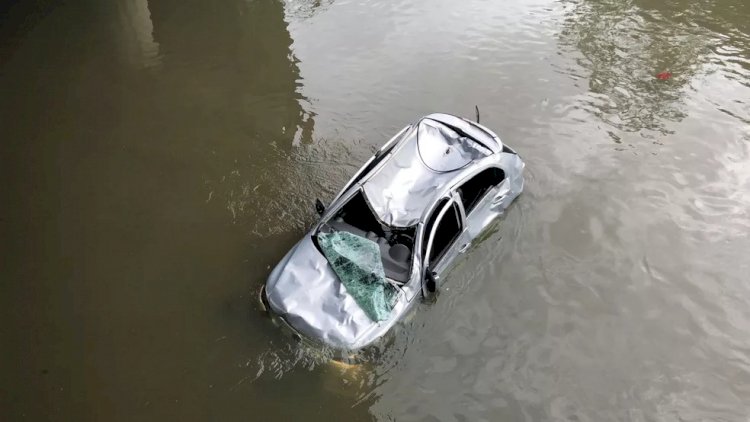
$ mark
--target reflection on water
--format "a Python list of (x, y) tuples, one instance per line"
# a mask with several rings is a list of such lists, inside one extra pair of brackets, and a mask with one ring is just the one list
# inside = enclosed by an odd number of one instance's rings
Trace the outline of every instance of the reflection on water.
[[(478, 0), (357, 1), (157, 0), (84, 1), (75, 6), (39, 0), (6, 8), (0, 56), (1, 177), (6, 181), (0, 296), (6, 317), (0, 337), (3, 353), (0, 408), (10, 419), (145, 420), (157, 419), (386, 420), (743, 420), (750, 410), (750, 320), (745, 251), (750, 250), (750, 36), (748, 3), (742, 0), (706, 1), (517, 0), (496, 4)], [(332, 352), (296, 343), (262, 314), (256, 295), (269, 271), (315, 220), (314, 198), (329, 200), (374, 150), (407, 122), (435, 110), (469, 115), (478, 103), (484, 122), (523, 154), (528, 166), (526, 193), (451, 272), (436, 304), (423, 304), (376, 347), (359, 353), (357, 367), (328, 362)], [(654, 76), (664, 70), (675, 76), (663, 82)]]
[(128, 56), (132, 57), (134, 63), (145, 67), (157, 65), (159, 61), (159, 45), (154, 41), (153, 34), (153, 25), (151, 18), (148, 4), (148, 0), (134, 0), (130, 1), (123, 1), (117, 3), (121, 10), (124, 41)]
[[(679, 121), (687, 115), (681, 100), (685, 87), (705, 63), (710, 52), (709, 44), (711, 40), (704, 29), (673, 21), (674, 10), (662, 12), (627, 1), (595, 1), (583, 0), (567, 2), (565, 16), (560, 35), (562, 45), (573, 51), (572, 56), (579, 55), (575, 72), (584, 71), (583, 78), (588, 84), (589, 93), (582, 106), (612, 127), (622, 131), (637, 132), (643, 130), (665, 132), (669, 121)], [(668, 71), (675, 76), (664, 82), (656, 78), (656, 74)], [(611, 134), (615, 142), (621, 142), (617, 135)]]
[(292, 19), (303, 19), (312, 17), (316, 13), (322, 12), (334, 3), (334, 0), (292, 0), (285, 2), (286, 15)]
[[(165, 72), (170, 74), (166, 87), (179, 101), (179, 105), (192, 120), (202, 126), (188, 135), (200, 142), (212, 168), (204, 176), (207, 202), (224, 203), (233, 222), (250, 225), (250, 230), (268, 234), (280, 227), (301, 227), (311, 215), (288, 208), (282, 199), (291, 191), (299, 193), (309, 191), (312, 177), (289, 167), (290, 154), (294, 154), (301, 145), (310, 143), (314, 124), (313, 115), (303, 108), (305, 100), (299, 93), (300, 78), (296, 62), (289, 48), (292, 42), (286, 28), (282, 4), (275, 2), (223, 2), (212, 5), (196, 2), (187, 8), (182, 2), (159, 2), (153, 6), (156, 25), (155, 36), (163, 46)], [(274, 217), (285, 216), (281, 226)]]

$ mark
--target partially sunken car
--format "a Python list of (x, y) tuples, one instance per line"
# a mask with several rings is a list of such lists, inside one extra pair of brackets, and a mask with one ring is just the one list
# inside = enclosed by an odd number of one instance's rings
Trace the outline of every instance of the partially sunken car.
[(321, 217), (318, 223), (291, 249), (270, 274), (261, 296), (268, 308), (298, 335), (340, 350), (358, 350), (380, 338), (423, 297), (431, 297), (440, 286), (440, 276), (458, 256), (468, 250), (473, 240), (508, 207), (522, 191), (524, 163), (516, 152), (502, 143), (497, 135), (478, 123), (448, 114), (431, 114), (406, 127), (384, 145), (353, 177), (326, 208), (317, 200), (316, 207)]

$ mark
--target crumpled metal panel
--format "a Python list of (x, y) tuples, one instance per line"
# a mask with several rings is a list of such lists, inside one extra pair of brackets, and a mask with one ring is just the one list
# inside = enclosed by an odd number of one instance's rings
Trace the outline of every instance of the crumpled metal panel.
[(266, 289), (266, 296), (270, 307), (298, 331), (310, 337), (334, 346), (347, 347), (363, 334), (373, 323), (338, 279), (324, 256), (320, 253), (312, 242), (311, 233), (305, 236), (287, 255), (271, 274)]
[(506, 174), (506, 177), (510, 184), (509, 188), (509, 192), (506, 196), (505, 200), (501, 209), (508, 207), (517, 196), (523, 191), (524, 185), (524, 181), (523, 172), (526, 165), (518, 154), (501, 154), (500, 159), (499, 158), (500, 163), (499, 167), (503, 168)]
[(466, 166), (473, 161), (483, 158), (490, 152), (472, 141), (461, 137), (454, 131), (434, 120), (423, 119), (407, 134), (398, 149), (376, 173), (363, 183), (363, 188), (368, 202), (381, 221), (392, 227), (408, 227), (418, 223), (427, 205), (432, 203), (441, 192), (442, 188), (454, 178), (453, 172)]
[(430, 169), (437, 172), (447, 172), (456, 170), (464, 167), (476, 160), (487, 156), (491, 151), (472, 140), (460, 135), (446, 126), (435, 121), (424, 119), (418, 126), (417, 146), (420, 157), (425, 165)]
[(475, 122), (471, 122), (459, 117), (443, 113), (433, 113), (423, 118), (422, 121), (427, 119), (437, 121), (458, 129), (481, 143), (495, 153), (501, 152), (503, 148), (502, 142), (496, 134), (487, 128), (480, 124)]

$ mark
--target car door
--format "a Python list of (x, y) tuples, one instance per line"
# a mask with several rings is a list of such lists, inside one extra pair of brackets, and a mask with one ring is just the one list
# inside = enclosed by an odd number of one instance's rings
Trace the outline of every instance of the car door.
[(484, 170), (470, 178), (456, 189), (460, 197), (465, 210), (465, 242), (469, 243), (474, 239), (490, 224), (500, 215), (510, 199), (508, 195), (510, 191), (510, 183), (501, 169), (492, 167)]
[(439, 275), (445, 272), (458, 255), (464, 250), (461, 243), (464, 237), (464, 224), (462, 215), (458, 202), (454, 199), (450, 199), (438, 212), (437, 217), (431, 225), (431, 229), (428, 234), (424, 265), (425, 270), (433, 271)]

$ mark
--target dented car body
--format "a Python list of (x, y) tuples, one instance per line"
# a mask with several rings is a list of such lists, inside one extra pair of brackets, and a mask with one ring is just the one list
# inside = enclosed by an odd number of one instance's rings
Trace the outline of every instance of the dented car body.
[[(484, 126), (456, 116), (438, 113), (429, 115), (406, 127), (384, 145), (354, 176), (336, 196), (327, 208), (320, 207), (321, 219), (286, 255), (272, 271), (265, 286), (264, 301), (271, 311), (302, 336), (338, 349), (355, 350), (370, 344), (382, 336), (395, 324), (423, 297), (431, 295), (440, 284), (439, 277), (459, 255), (467, 251), (475, 238), (507, 208), (523, 189), (523, 162), (517, 153), (502, 143), (498, 136)], [(320, 249), (317, 235), (345, 231), (375, 242), (380, 250), (385, 281), (394, 287), (397, 293), (390, 304), (390, 311), (384, 320), (374, 321), (349, 294)]]

